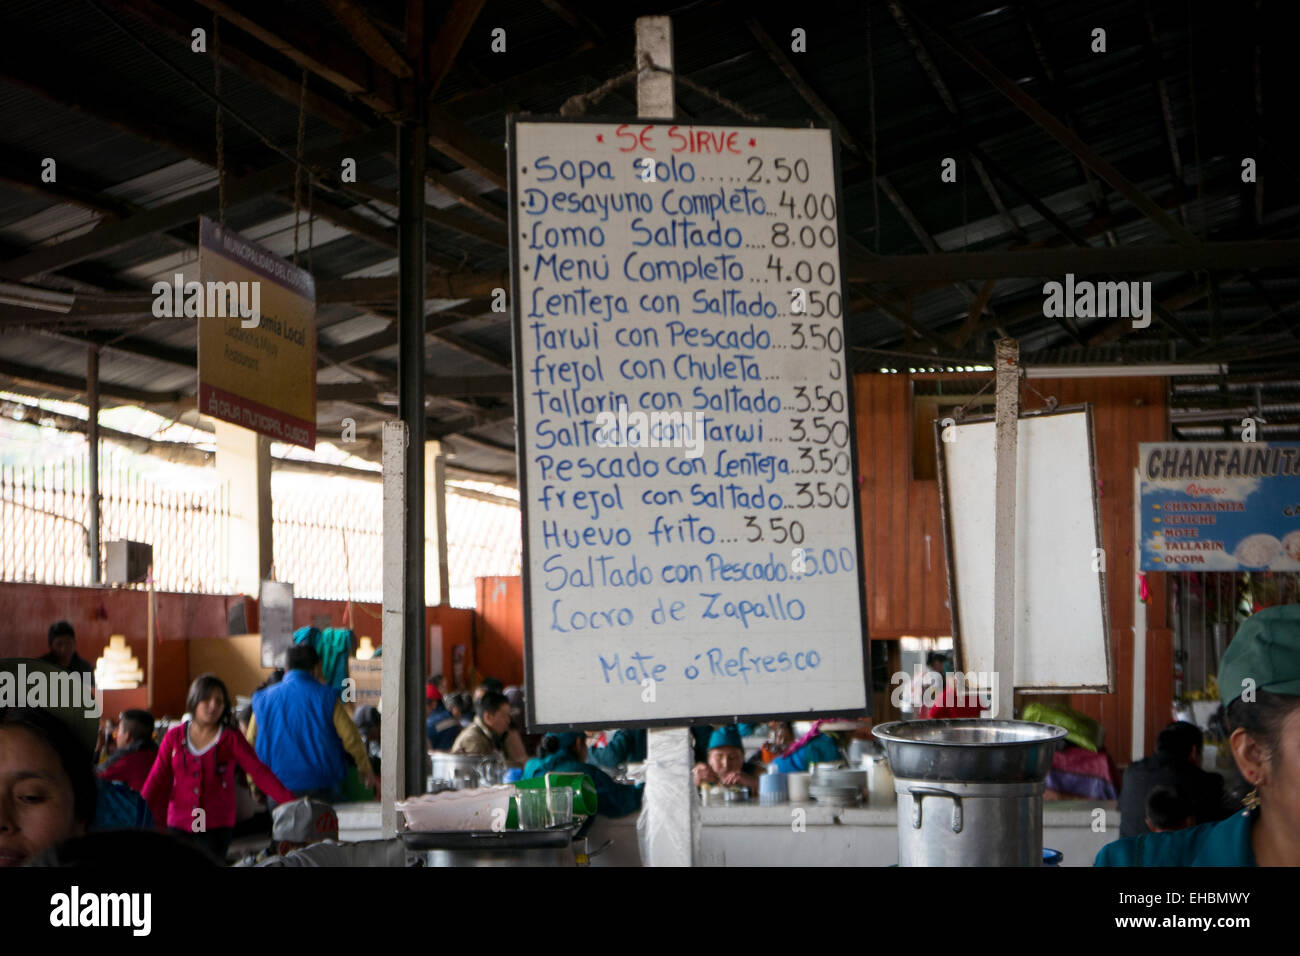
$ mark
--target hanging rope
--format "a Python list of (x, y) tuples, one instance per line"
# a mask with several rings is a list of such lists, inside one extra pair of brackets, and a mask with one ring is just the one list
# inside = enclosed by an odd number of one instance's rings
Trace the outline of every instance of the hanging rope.
[(314, 188), (314, 176), (308, 176), (308, 196), (307, 209), (308, 223), (307, 272), (313, 273), (312, 258), (312, 252), (314, 244), (313, 234), (314, 230), (313, 202)]
[(735, 102), (671, 70), (655, 65), (650, 59), (648, 54), (643, 54), (639, 67), (613, 77), (586, 93), (576, 94), (565, 101), (560, 108), (560, 116), (579, 116), (601, 101), (609, 92), (636, 79), (641, 72), (657, 72), (672, 75), (676, 83), (702, 95), (741, 117), (752, 122), (762, 122), (763, 115), (751, 113)]
[(214, 77), (213, 81), (214, 95), (218, 100), (215, 119), (215, 133), (218, 185), (219, 224), (223, 232), (225, 227), (226, 199), (225, 187), (224, 144), (222, 109), (220, 103), (221, 87), (219, 17), (215, 12), (213, 18), (213, 51), (212, 56)]
[(302, 72), (297, 133), (296, 158), (294, 177), (294, 195), (293, 206), (294, 228), (293, 264), (297, 267), (299, 255), (299, 231), (301, 200), (301, 191), (303, 172), (303, 151), (305, 128), (305, 99), (307, 88), (307, 72), (304, 68)]

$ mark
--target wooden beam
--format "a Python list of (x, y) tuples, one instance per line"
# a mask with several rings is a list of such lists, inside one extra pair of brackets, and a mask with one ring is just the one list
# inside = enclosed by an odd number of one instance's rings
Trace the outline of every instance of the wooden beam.
[[(501, 396), (513, 394), (514, 378), (509, 374), (490, 374), (486, 375), (453, 377), (430, 377), (426, 380), (425, 391), (427, 396), (436, 398), (449, 397)], [(341, 383), (317, 385), (318, 401), (357, 400), (373, 400), (383, 391), (392, 391), (392, 385), (388, 383)]]
[[(889, 4), (891, 12), (897, 25), (912, 48), (915, 57), (930, 81), (944, 106), (954, 118), (960, 129), (966, 128), (964, 114), (922, 41), (912, 28), (900, 6), (891, 0)], [(986, 193), (1006, 224), (1009, 232), (1017, 241), (1025, 241), (1027, 237), (1023, 229), (1005, 204), (979, 159), (973, 156), (972, 165)]]
[(584, 45), (568, 56), (556, 58), (542, 65), (515, 75), (482, 89), (462, 91), (442, 101), (442, 105), (461, 118), (465, 118), (492, 113), (511, 111), (522, 99), (535, 97), (557, 82), (580, 77), (604, 78), (606, 74), (621, 72), (618, 68), (631, 69), (634, 60), (628, 51), (619, 49), (618, 44), (602, 44), (595, 47)]
[(920, 16), (906, 3), (900, 3), (910, 18), (948, 46), (971, 67), (1050, 135), (1086, 164), (1113, 188), (1141, 210), (1168, 235), (1182, 246), (1196, 246), (1197, 238), (1169, 217), (1139, 189), (1051, 114), (1013, 80), (1006, 76), (975, 48), (935, 22)]
[[(848, 150), (862, 162), (870, 163), (872, 158), (871, 148), (861, 145), (829, 106), (821, 99), (802, 76), (782, 48), (775, 43), (755, 18), (745, 21), (758, 43), (799, 94), (832, 130)], [(875, 181), (925, 249), (931, 253), (940, 253), (940, 247), (916, 216), (887, 176), (877, 175)], [(975, 293), (964, 284), (956, 283), (957, 290), (969, 304), (975, 302)]]
[[(144, 90), (124, 88), (101, 77), (90, 83), (72, 71), (51, 69), (47, 58), (37, 53), (33, 44), (23, 41), (14, 31), (0, 31), (0, 76), (45, 98), (144, 140), (169, 149), (181, 156), (197, 159), (215, 168), (215, 151), (199, 144), (199, 136), (185, 136), (185, 124), (175, 117), (138, 109)], [(205, 117), (209, 134), (211, 130), (210, 117)]]
[(431, 103), (428, 108), (428, 121), (430, 133), (430, 144), (437, 150), (478, 173), (502, 190), (507, 188), (505, 152), (503, 146), (486, 140), (457, 117), (441, 106)]
[(196, 0), (203, 6), (304, 69), (319, 76), (386, 119), (397, 119), (400, 115), (400, 102), (395, 79), (386, 72), (378, 72), (369, 61), (327, 35), (311, 28), (309, 22), (273, 5), (258, 4), (255, 13), (244, 9), (248, 4), (242, 2), (237, 5), (220, 0)]
[[(321, 350), (336, 362), (346, 362), (356, 360), (396, 346), (398, 342), (396, 325), (352, 341), (333, 346), (320, 346)], [(474, 316), (459, 309), (436, 312), (426, 316), (426, 333), (432, 333), (471, 320)]]
[(127, 201), (108, 196), (105, 191), (111, 185), (70, 166), (66, 161), (59, 160), (57, 182), (45, 182), (41, 175), (43, 157), (5, 145), (0, 145), (0, 179), (26, 192), (61, 203), (69, 203), (101, 213), (110, 218), (120, 218), (140, 212), (141, 208)]
[[(498, 225), (481, 223), (464, 215), (426, 204), (426, 217), (429, 221), (464, 234), (504, 248), (508, 243), (505, 229)], [(398, 209), (398, 199), (396, 191), (359, 182), (354, 184), (349, 184), (351, 189)]]
[[(68, 375), (37, 368), (0, 358), (0, 374), (32, 384), (51, 387), (75, 394), (84, 394), (86, 389), (85, 377)], [(164, 405), (184, 401), (188, 398), (183, 392), (157, 392), (116, 385), (100, 379), (100, 394), (144, 405)]]
[[(115, 222), (105, 223), (93, 231), (36, 250), (0, 265), (0, 277), (15, 281), (30, 279), (112, 251), (143, 237), (191, 222), (200, 216), (217, 211), (219, 190), (215, 187)], [(288, 162), (279, 162), (256, 172), (226, 180), (226, 202), (230, 205), (261, 196), (292, 182), (295, 166)], [(340, 156), (357, 154), (382, 148), (387, 139), (368, 135), (307, 154), (308, 162), (331, 161)]]
[[(1032, 3), (1018, 3), (1016, 8), (1045, 75), (1056, 105), (1060, 107), (1067, 126), (1077, 133), (1080, 128), (1067, 87), (1058, 76), (1044, 40), (1037, 13)], [(1089, 191), (1096, 215), (1105, 217), (1110, 213), (1108, 202), (1093, 173), (1081, 159), (1074, 157), (1083, 181)], [(1118, 240), (1113, 230), (1106, 230), (1104, 234), (1109, 245), (1113, 247), (1118, 245)]]
[(363, 9), (351, 0), (321, 0), (345, 28), (360, 48), (377, 64), (400, 79), (409, 79), (412, 75), (411, 67), (402, 56), (388, 41), (384, 35), (371, 21)]
[(486, 0), (453, 0), (449, 9), (428, 52), (428, 96), (432, 98), (451, 69), (454, 62)]
[[(397, 300), (399, 281), (396, 275), (389, 276), (324, 280), (317, 282), (317, 303), (365, 303)], [(444, 274), (429, 272), (426, 276), (426, 296), (430, 298), (469, 299), (492, 295), (496, 288), (509, 288), (509, 274), (504, 272)]]

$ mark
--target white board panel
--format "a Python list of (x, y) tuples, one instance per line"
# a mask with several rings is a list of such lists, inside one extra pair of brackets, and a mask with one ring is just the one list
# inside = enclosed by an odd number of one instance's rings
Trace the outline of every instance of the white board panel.
[[(1021, 417), (1018, 430), (1016, 532), (1015, 685), (1017, 689), (1108, 690), (1113, 686), (1105, 589), (1104, 546), (1100, 539), (1090, 412), (1085, 408)], [(954, 631), (962, 670), (993, 673), (995, 482), (995, 424), (990, 420), (952, 425), (951, 441), (940, 441), (946, 542), (949, 556), (951, 602), (954, 606)]]
[[(524, 533), (526, 656), (530, 726), (625, 726), (679, 723), (713, 717), (863, 713), (868, 702), (851, 383), (844, 348), (836, 158), (831, 136), (823, 129), (518, 120), (511, 128), (511, 220), (517, 423)], [(680, 416), (657, 423), (636, 420), (643, 412)]]

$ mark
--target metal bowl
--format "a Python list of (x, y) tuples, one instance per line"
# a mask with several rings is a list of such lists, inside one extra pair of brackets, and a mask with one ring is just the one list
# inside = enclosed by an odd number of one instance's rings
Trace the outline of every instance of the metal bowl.
[(982, 782), (1038, 782), (1044, 780), (1051, 766), (1052, 757), (1067, 733), (1063, 728), (1036, 722), (966, 718), (892, 722), (873, 728), (873, 735), (884, 745), (891, 771), (896, 778), (937, 781)]

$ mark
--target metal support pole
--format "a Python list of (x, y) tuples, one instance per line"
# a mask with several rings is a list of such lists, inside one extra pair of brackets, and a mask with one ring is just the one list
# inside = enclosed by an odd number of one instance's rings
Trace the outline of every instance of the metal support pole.
[(1015, 637), (1016, 500), (1017, 496), (1018, 440), (1020, 370), (1017, 339), (1000, 339), (995, 344), (996, 397), (996, 439), (994, 609), (994, 633), (993, 664), (998, 683), (998, 697), (994, 717), (1013, 720)]
[[(644, 804), (649, 815), (644, 864), (652, 866), (691, 866), (694, 858), (694, 817), (697, 812), (695, 795), (691, 780), (691, 741), (689, 727), (648, 730), (646, 781)], [(671, 17), (653, 16), (636, 19), (637, 104), (639, 117), (673, 119), (675, 111)]]
[(89, 515), (88, 548), (91, 571), (90, 584), (95, 585), (102, 583), (100, 551), (101, 505), (99, 493), (100, 450), (99, 445), (99, 348), (91, 345), (87, 352), (87, 399), (88, 409), (87, 432), (89, 452), (88, 460), (89, 484), (88, 491)]
[(425, 422), (424, 350), (425, 336), (425, 179), (428, 137), (424, 92), (424, 4), (419, 0), (406, 3), (406, 34), (408, 59), (413, 66), (411, 112), (399, 128), (398, 158), (399, 174), (399, 363), (400, 417), (406, 426), (405, 479), (406, 497), (404, 559), (405, 568), (404, 677), (406, 707), (402, 713), (405, 735), (404, 759), (407, 795), (423, 793), (425, 755), (422, 708), (425, 661), (425, 583), (424, 560), (425, 511), (423, 502)]

